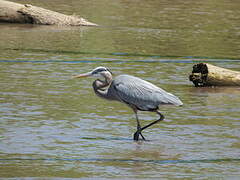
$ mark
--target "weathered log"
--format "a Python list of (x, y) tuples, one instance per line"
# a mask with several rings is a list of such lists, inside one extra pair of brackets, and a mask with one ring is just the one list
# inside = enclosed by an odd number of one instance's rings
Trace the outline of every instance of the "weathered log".
[(70, 26), (96, 26), (98, 25), (90, 22), (89, 22), (83, 18), (76, 16), (73, 15), (71, 16), (45, 9), (40, 7), (34, 6), (27, 4), (24, 5), (16, 3), (3, 0), (0, 0), (0, 22), (19, 23), (41, 24), (42, 25), (60, 25), (65, 26), (63, 25)]
[(193, 66), (192, 74), (189, 75), (189, 80), (192, 81), (195, 86), (195, 87), (212, 86), (240, 86), (240, 73), (239, 71), (235, 71), (219, 67), (206, 63), (200, 63)]

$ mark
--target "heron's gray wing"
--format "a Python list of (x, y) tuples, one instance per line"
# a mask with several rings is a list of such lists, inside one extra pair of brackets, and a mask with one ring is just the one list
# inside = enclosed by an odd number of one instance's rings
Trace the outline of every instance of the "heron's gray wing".
[(136, 77), (127, 75), (120, 75), (113, 81), (113, 85), (116, 92), (119, 98), (120, 99), (126, 103), (131, 104), (136, 106), (140, 109), (145, 110), (155, 109), (161, 104), (167, 104), (182, 105), (182, 102), (175, 96), (156, 86), (146, 81)]

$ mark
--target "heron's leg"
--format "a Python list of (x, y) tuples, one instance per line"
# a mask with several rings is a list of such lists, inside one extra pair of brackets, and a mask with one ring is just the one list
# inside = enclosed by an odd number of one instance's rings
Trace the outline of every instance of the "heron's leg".
[(164, 115), (163, 115), (158, 111), (156, 110), (155, 112), (161, 117), (157, 120), (147, 125), (140, 129), (143, 130), (161, 121), (164, 119)]
[(146, 140), (142, 134), (141, 131), (143, 129), (141, 129), (137, 130), (134, 134), (133, 139), (136, 141), (140, 140), (139, 139), (139, 135), (141, 135), (142, 139), (145, 140)]
[(137, 141), (139, 140), (139, 135), (141, 135), (142, 139), (145, 140), (145, 139), (141, 132), (142, 130), (138, 117), (137, 112), (138, 111), (134, 109), (135, 114), (137, 122), (137, 130), (134, 134), (134, 135), (133, 139)]

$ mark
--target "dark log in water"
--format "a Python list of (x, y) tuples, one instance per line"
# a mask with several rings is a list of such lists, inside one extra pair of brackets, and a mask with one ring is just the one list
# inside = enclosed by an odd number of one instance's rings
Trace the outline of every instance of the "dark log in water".
[(34, 6), (27, 4), (24, 5), (12, 2), (1, 0), (0, 1), (0, 22), (19, 23), (41, 24), (42, 25), (56, 25), (77, 26), (97, 26), (97, 24), (92, 23), (80, 17), (67, 15), (49, 10), (35, 6)]
[(192, 81), (195, 86), (195, 87), (214, 86), (240, 86), (240, 73), (239, 71), (235, 71), (219, 67), (210, 64), (204, 63), (200, 63), (195, 65), (194, 64), (192, 74), (189, 75), (189, 80)]

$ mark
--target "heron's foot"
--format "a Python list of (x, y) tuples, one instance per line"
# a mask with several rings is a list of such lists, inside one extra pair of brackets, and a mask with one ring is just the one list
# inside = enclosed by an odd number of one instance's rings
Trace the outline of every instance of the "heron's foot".
[(139, 139), (139, 132), (137, 131), (135, 132), (133, 137), (134, 141), (138, 141)]
[(146, 140), (140, 131), (140, 134), (142, 138), (142, 140), (146, 141), (144, 140)]
[(144, 140), (145, 141), (146, 140), (142, 134), (141, 131), (141, 129), (138, 129), (134, 134), (133, 139), (136, 141), (140, 140), (139, 139), (139, 135), (141, 135), (143, 141)]
[(158, 122), (163, 121), (164, 120), (161, 116), (158, 120)]

